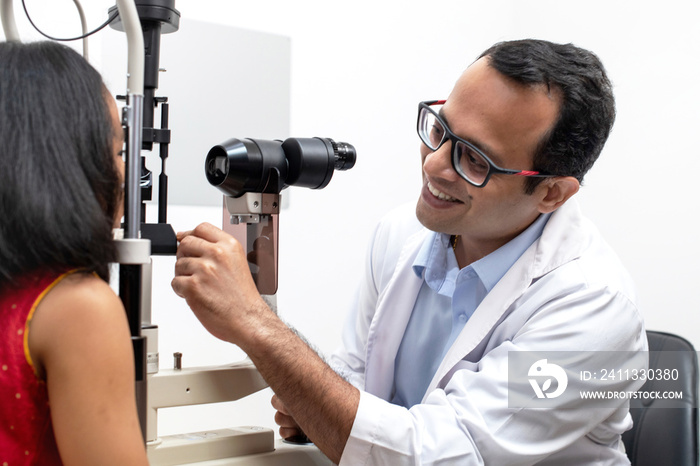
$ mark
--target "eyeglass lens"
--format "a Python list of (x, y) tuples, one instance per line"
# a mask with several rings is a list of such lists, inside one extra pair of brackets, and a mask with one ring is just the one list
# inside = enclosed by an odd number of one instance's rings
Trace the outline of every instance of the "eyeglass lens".
[[(461, 176), (477, 186), (482, 184), (488, 176), (490, 165), (484, 157), (470, 146), (461, 141), (456, 141), (455, 145), (452, 149), (452, 154), (455, 168)], [(440, 146), (448, 137), (447, 131), (442, 122), (438, 119), (434, 113), (426, 108), (420, 109), (419, 130), (419, 135), (423, 143), (432, 150), (437, 150)]]

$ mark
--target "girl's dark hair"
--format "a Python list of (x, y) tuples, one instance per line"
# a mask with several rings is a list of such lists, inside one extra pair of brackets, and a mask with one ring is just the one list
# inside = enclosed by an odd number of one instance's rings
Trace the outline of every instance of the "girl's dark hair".
[(105, 280), (109, 279), (108, 262), (115, 262), (116, 252), (112, 237), (112, 230), (121, 188), (114, 156), (115, 129), (107, 101), (109, 94), (98, 72), (72, 49), (54, 42), (15, 43), (5, 42), (0, 44), (0, 174), (0, 290), (21, 276), (38, 270), (58, 272), (76, 268), (96, 273)]
[[(556, 175), (573, 176), (581, 182), (598, 157), (611, 131), (615, 118), (615, 104), (611, 83), (599, 58), (593, 53), (570, 44), (557, 44), (541, 40), (528, 39), (495, 44), (480, 56), (489, 58), (489, 65), (504, 75), (526, 85), (543, 85), (560, 93), (561, 105), (558, 119), (554, 126), (541, 142), (534, 156), (534, 170)], [(526, 191), (531, 192), (543, 178), (529, 178)]]

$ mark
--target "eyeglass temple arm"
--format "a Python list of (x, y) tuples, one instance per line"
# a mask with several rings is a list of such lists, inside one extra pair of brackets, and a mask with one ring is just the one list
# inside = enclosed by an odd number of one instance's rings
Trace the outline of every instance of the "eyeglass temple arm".
[(552, 177), (557, 175), (555, 175), (543, 174), (537, 171), (532, 171), (525, 170), (521, 171), (517, 171), (507, 172), (515, 175), (519, 176), (534, 177)]

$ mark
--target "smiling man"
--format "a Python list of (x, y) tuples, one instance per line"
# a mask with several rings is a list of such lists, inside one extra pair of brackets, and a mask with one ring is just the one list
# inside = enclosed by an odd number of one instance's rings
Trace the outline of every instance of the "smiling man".
[[(517, 236), (541, 214), (552, 212), (579, 190), (579, 181), (569, 174), (553, 177), (538, 185), (533, 193), (527, 192), (523, 177), (501, 175), (546, 176), (533, 171), (533, 156), (557, 122), (562, 100), (558, 89), (549, 89), (545, 83), (525, 85), (503, 75), (489, 64), (489, 57), (482, 57), (462, 75), (448, 99), (436, 115), (441, 100), (421, 107), (419, 113), (419, 134), (424, 143), (421, 148), (424, 187), (415, 212), (419, 220), (429, 230), (457, 235), (455, 252), (459, 263), (463, 267), (491, 253)], [(494, 163), (519, 170), (491, 175)]]
[[(604, 404), (559, 395), (568, 390), (590, 388), (601, 382), (581, 381), (572, 377), (593, 352), (637, 352), (646, 350), (646, 339), (631, 280), (610, 248), (581, 213), (572, 197), (607, 141), (615, 116), (611, 85), (597, 56), (581, 48), (535, 40), (496, 43), (465, 71), (446, 100), (419, 103), (417, 128), (421, 143), (423, 186), (416, 208), (393, 211), (378, 227), (369, 250), (365, 276), (352, 306), (341, 349), (332, 358), (333, 371), (271, 312), (255, 291), (240, 244), (209, 224), (181, 234), (173, 288), (184, 298), (210, 333), (240, 346), (249, 355), (276, 394), (273, 400), (283, 438), (304, 431), (328, 457), (342, 465), (369, 464), (628, 464), (619, 435), (632, 426), (626, 400)], [(555, 385), (511, 378), (510, 355), (567, 353), (566, 370), (541, 358), (536, 362), (558, 375)], [(639, 381), (616, 381), (604, 387), (621, 391), (637, 390)], [(556, 404), (543, 407), (536, 404), (540, 394)]]

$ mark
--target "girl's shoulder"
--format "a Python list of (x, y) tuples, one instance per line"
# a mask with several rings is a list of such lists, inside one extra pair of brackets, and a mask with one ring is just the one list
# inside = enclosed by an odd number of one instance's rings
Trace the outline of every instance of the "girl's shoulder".
[(59, 357), (57, 353), (68, 354), (78, 354), (82, 351), (94, 351), (98, 348), (108, 348), (114, 344), (118, 345), (129, 337), (128, 323), (122, 302), (110, 286), (94, 274), (75, 272), (66, 275), (54, 283), (37, 306), (31, 318), (28, 336), (28, 348), (38, 376), (43, 377), (47, 359)]

